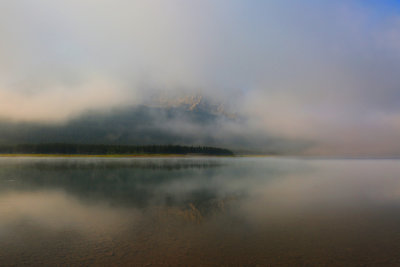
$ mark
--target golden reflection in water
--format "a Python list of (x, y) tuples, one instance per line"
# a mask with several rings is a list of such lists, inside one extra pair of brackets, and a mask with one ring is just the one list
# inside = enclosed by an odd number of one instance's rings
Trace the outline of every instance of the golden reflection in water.
[(55, 164), (42, 162), (38, 165), (18, 163), (18, 167), (9, 164), (0, 168), (0, 266), (20, 265), (47, 266), (61, 265), (72, 266), (103, 265), (151, 266), (299, 266), (349, 266), (356, 265), (378, 266), (400, 265), (400, 162), (393, 160), (362, 161), (345, 160), (231, 159), (210, 165), (189, 163), (191, 167), (175, 167), (158, 162), (130, 168), (125, 166), (92, 162), (88, 165)]

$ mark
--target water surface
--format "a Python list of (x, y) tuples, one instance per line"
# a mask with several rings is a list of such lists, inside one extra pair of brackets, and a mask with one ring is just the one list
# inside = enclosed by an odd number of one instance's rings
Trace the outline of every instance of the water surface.
[(102, 265), (159, 266), (378, 266), (400, 266), (400, 160), (317, 160), (270, 158), (176, 158), (158, 159), (14, 158), (0, 158), (0, 265), (5, 266), (72, 266)]

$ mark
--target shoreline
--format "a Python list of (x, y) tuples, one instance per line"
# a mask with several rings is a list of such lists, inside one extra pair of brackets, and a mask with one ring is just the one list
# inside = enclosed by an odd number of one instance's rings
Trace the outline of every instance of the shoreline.
[(103, 155), (103, 154), (49, 154), (0, 154), (0, 158), (8, 158), (6, 157), (19, 158), (33, 157), (42, 158), (48, 157), (57, 158), (156, 158), (154, 157), (161, 158), (170, 158), (177, 157), (182, 158), (205, 157), (238, 157), (235, 155), (218, 155), (184, 154), (107, 154)]

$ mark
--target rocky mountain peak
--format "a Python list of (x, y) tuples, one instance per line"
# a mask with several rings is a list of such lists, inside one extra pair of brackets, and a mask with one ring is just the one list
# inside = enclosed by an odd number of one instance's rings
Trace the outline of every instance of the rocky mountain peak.
[(214, 101), (199, 94), (194, 95), (178, 96), (177, 97), (167, 96), (160, 96), (154, 97), (148, 105), (153, 107), (170, 108), (181, 108), (188, 111), (194, 111), (192, 112), (200, 111), (222, 116), (232, 119), (236, 118), (236, 114), (230, 111), (226, 107), (226, 105), (220, 102)]

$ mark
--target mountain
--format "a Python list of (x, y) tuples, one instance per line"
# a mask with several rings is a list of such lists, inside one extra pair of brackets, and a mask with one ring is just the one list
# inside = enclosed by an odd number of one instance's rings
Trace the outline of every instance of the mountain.
[(174, 97), (163, 95), (158, 95), (157, 97), (153, 97), (147, 105), (152, 107), (169, 108), (180, 108), (188, 111), (209, 113), (218, 116), (223, 116), (227, 118), (234, 119), (238, 118), (237, 114), (228, 109), (225, 104), (206, 98), (199, 94), (195, 95), (188, 95), (184, 96)]
[(232, 149), (236, 152), (241, 151), (279, 154), (299, 151), (310, 144), (284, 140), (278, 137), (268, 136), (249, 128), (245, 119), (227, 109), (223, 104), (213, 102), (199, 96), (172, 99), (161, 98), (148, 104), (130, 107), (117, 108), (111, 111), (103, 112), (91, 111), (63, 123), (45, 123), (0, 121), (0, 145), (51, 143), (97, 144), (116, 145), (163, 145), (214, 146)]
[[(204, 128), (216, 123), (220, 118), (214, 114), (200, 110), (191, 111), (181, 107), (171, 107), (167, 108), (143, 106), (117, 109), (110, 112), (99, 113), (97, 112), (89, 112), (79, 117), (62, 124), (24, 123), (0, 122), (0, 144), (34, 143), (53, 142), (82, 143), (107, 144), (207, 144), (216, 143), (212, 136), (205, 131), (199, 132), (199, 128)], [(197, 134), (192, 134), (196, 127)]]

